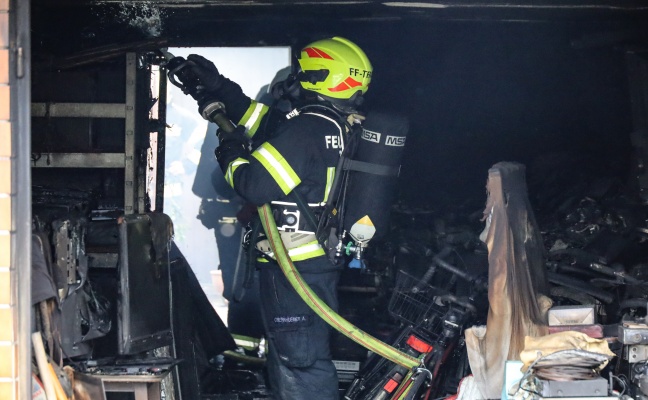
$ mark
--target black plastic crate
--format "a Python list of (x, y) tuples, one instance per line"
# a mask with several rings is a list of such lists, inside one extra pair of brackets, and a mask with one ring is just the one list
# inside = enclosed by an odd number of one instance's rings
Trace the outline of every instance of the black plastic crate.
[(434, 287), (399, 269), (396, 276), (395, 284), (388, 308), (391, 315), (395, 318), (407, 324), (411, 325), (417, 330), (422, 330), (433, 338), (438, 337), (441, 333), (441, 326), (443, 322), (443, 317), (446, 311), (446, 307), (436, 302), (438, 296), (447, 293), (441, 289)]

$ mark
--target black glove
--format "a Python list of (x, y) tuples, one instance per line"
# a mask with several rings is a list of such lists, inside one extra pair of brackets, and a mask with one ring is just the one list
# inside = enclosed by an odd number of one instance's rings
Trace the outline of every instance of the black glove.
[(220, 129), (216, 132), (220, 142), (215, 151), (215, 155), (223, 173), (225, 173), (230, 163), (239, 157), (247, 159), (249, 155), (249, 142), (245, 134), (245, 126), (240, 125), (235, 128), (233, 132), (225, 132)]
[(200, 81), (202, 88), (202, 92), (216, 92), (221, 86), (224, 78), (213, 63), (207, 59), (197, 54), (192, 54), (187, 57), (187, 60), (193, 63), (192, 70), (195, 75)]

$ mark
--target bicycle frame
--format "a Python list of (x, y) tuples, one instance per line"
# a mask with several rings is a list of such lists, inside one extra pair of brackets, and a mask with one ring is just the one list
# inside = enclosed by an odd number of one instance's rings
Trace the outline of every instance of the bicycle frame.
[[(470, 282), (479, 290), (484, 288), (483, 283), (457, 268), (437, 257), (423, 278), (417, 279), (401, 271), (399, 277), (408, 280), (397, 280), (389, 307), (390, 314), (404, 323), (392, 344), (396, 348), (421, 360), (421, 365), (410, 370), (392, 363), (373, 354), (367, 361), (363, 370), (356, 377), (345, 393), (344, 400), (403, 400), (428, 399), (439, 390), (440, 378), (443, 373), (442, 367), (454, 350), (464, 328), (470, 317), (476, 310), (471, 299), (460, 298), (428, 284), (437, 266), (446, 270), (457, 276)], [(444, 250), (443, 255), (448, 255), (450, 251)]]

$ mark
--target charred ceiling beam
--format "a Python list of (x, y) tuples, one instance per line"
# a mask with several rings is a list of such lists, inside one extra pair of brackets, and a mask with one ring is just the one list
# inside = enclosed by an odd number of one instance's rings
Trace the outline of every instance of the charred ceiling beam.
[(224, 17), (237, 16), (247, 18), (257, 15), (277, 14), (294, 17), (312, 15), (318, 16), (334, 14), (339, 18), (380, 18), (384, 15), (422, 15), (454, 18), (464, 16), (482, 15), (495, 20), (500, 14), (504, 16), (513, 14), (527, 18), (544, 18), (548, 15), (553, 16), (583, 14), (596, 14), (613, 18), (614, 14), (643, 13), (648, 12), (648, 5), (645, 1), (633, 0), (591, 0), (587, 1), (569, 0), (480, 1), (470, 0), (412, 1), (378, 1), (374, 0), (350, 1), (311, 0), (307, 1), (281, 0), (249, 0), (245, 1), (219, 0), (95, 0), (88, 1), (82, 0), (32, 0), (37, 5), (44, 5), (50, 7), (92, 7), (117, 6), (152, 10), (157, 9), (172, 10), (198, 10), (202, 13), (211, 8), (218, 8)]
[(551, 9), (560, 9), (564, 10), (579, 9), (634, 10), (647, 9), (646, 3), (639, 1), (612, 1), (600, 0), (578, 1), (539, 1), (535, 0), (498, 2), (494, 1), (455, 0), (451, 1), (413, 1), (406, 0), (402, 1), (383, 1), (379, 3), (389, 6), (396, 7), (429, 8), (471, 8), (494, 9), (526, 9), (530, 10)]
[(297, 6), (302, 5), (311, 6), (316, 4), (334, 6), (360, 4), (381, 4), (393, 6), (439, 8), (451, 8), (455, 7), (468, 8), (527, 8), (531, 9), (548, 8), (594, 8), (617, 9), (643, 9), (647, 7), (645, 1), (637, 0), (590, 0), (586, 1), (572, 0), (519, 0), (515, 1), (441, 0), (432, 1), (410, 0), (393, 1), (375, 0), (90, 0), (57, 0), (56, 3), (64, 4), (79, 5), (91, 3), (97, 4), (116, 3), (139, 3), (156, 4), (160, 6), (188, 6), (198, 7), (206, 5), (235, 6), (247, 7), (252, 6), (279, 6), (284, 5)]
[(145, 1), (121, 1), (33, 0), (34, 53), (38, 54), (40, 49), (53, 54), (68, 65), (112, 56), (111, 49), (128, 48), (134, 43), (157, 39), (165, 40), (169, 46), (298, 46), (316, 38), (333, 34), (357, 37), (371, 37), (373, 31), (400, 32), (404, 26), (429, 26), (453, 23), (610, 23), (642, 26), (648, 17), (648, 4), (637, 0), (537, 1), (496, 2), (455, 0), (451, 1), (233, 1), (208, 0), (198, 1), (149, 0)]
[(85, 50), (78, 53), (60, 58), (54, 61), (55, 68), (65, 69), (104, 61), (123, 56), (129, 52), (145, 51), (158, 49), (167, 46), (168, 40), (164, 38), (157, 38), (142, 41), (120, 44), (111, 44)]

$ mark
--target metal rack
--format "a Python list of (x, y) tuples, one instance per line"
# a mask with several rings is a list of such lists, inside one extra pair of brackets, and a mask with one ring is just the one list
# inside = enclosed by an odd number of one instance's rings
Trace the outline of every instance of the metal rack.
[(136, 53), (126, 53), (125, 103), (32, 103), (31, 108), (32, 117), (38, 117), (105, 118), (116, 118), (124, 120), (124, 130), (125, 144), (123, 153), (44, 153), (39, 159), (32, 162), (32, 167), (41, 168), (124, 168), (124, 214), (130, 214), (144, 212), (144, 200), (138, 195), (136, 175), (135, 144), (136, 96), (137, 63)]

